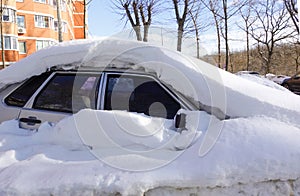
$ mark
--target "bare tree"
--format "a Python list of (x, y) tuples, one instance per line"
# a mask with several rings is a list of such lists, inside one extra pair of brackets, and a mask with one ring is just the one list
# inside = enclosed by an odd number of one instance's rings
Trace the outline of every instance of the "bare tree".
[(217, 64), (220, 69), (221, 67), (221, 31), (220, 18), (217, 13), (218, 13), (218, 9), (219, 9), (216, 3), (213, 3), (211, 0), (209, 3), (209, 7), (213, 15), (215, 25), (217, 36), (217, 43), (218, 53)]
[(250, 28), (254, 22), (255, 21), (252, 17), (252, 9), (254, 1), (249, 1), (249, 3), (244, 6), (242, 10), (241, 8), (239, 11), (241, 17), (242, 17), (244, 24), (243, 26), (239, 24), (237, 24), (238, 27), (243, 30), (246, 34), (246, 70), (249, 70), (250, 62)]
[(259, 1), (258, 5), (255, 7), (254, 11), (256, 16), (255, 21), (251, 27), (250, 35), (257, 43), (258, 52), (262, 60), (264, 67), (265, 74), (270, 72), (270, 67), (272, 64), (272, 58), (274, 54), (274, 49), (276, 44), (280, 43), (284, 40), (291, 37), (295, 33), (291, 28), (290, 18), (289, 18), (287, 10), (283, 2), (275, 0), (265, 0), (263, 1)]
[[(160, 1), (158, 0), (115, 0), (113, 3), (115, 8), (117, 8), (118, 14), (121, 15), (121, 19), (126, 21), (126, 23), (129, 21), (136, 35), (136, 37), (138, 41), (142, 41), (142, 40), (146, 42), (148, 41), (149, 30), (150, 26), (152, 23), (153, 14), (156, 13), (154, 9), (156, 5), (158, 7)], [(141, 27), (143, 24), (143, 37), (142, 39)]]
[(229, 28), (229, 19), (236, 15), (236, 13), (249, 1), (247, 0), (240, 0), (234, 3), (230, 2), (231, 4), (229, 5), (227, 0), (222, 0), (221, 2), (217, 0), (201, 0), (204, 4), (212, 13), (215, 19), (216, 28), (219, 32), (218, 33), (218, 38), (221, 34), (225, 42), (225, 70), (228, 70), (229, 58), (229, 38), (228, 34)]
[(206, 31), (208, 28), (210, 24), (210, 21), (205, 17), (204, 8), (206, 8), (202, 5), (201, 1), (195, 0), (193, 0), (191, 7), (188, 12), (187, 20), (187, 24), (185, 29), (187, 29), (187, 34), (195, 33), (196, 45), (197, 53), (196, 51), (197, 58), (200, 58), (200, 36), (201, 32)]
[(122, 20), (126, 20), (126, 24), (129, 21), (134, 31), (135, 31), (136, 37), (138, 41), (142, 41), (141, 30), (141, 24), (139, 16), (139, 10), (138, 6), (139, 0), (118, 0), (114, 2), (114, 5), (120, 13), (118, 13), (122, 16)]
[(231, 18), (236, 15), (236, 13), (240, 10), (247, 4), (248, 0), (241, 0), (231, 4), (232, 5), (228, 6), (228, 1), (226, 0), (222, 0), (222, 4), (223, 12), (221, 15), (221, 19), (222, 19), (224, 25), (222, 34), (225, 42), (225, 68), (226, 72), (228, 70), (229, 60), (229, 44), (228, 27), (230, 18)]
[(152, 16), (155, 12), (156, 13), (154, 9), (155, 6), (159, 7), (159, 1), (155, 0), (144, 0), (140, 2), (139, 8), (141, 17), (144, 30), (144, 32), (143, 41), (146, 42), (148, 41), (149, 29), (152, 22)]
[(299, 26), (298, 12), (297, 1), (295, 0), (284, 0), (285, 5), (287, 10), (288, 10), (290, 16), (298, 34), (300, 33), (299, 31), (299, 27), (298, 24)]
[(221, 2), (218, 0), (201, 0), (202, 4), (211, 12), (213, 16), (214, 24), (216, 30), (217, 36), (217, 48), (218, 52), (217, 57), (217, 65), (220, 69), (221, 67), (221, 31), (221, 18), (219, 12), (220, 14), (220, 9), (221, 7), (219, 3)]
[[(183, 34), (185, 29), (185, 25), (191, 2), (191, 0), (172, 0), (173, 5), (174, 7), (175, 15), (177, 23), (178, 28), (177, 29), (177, 51), (181, 51), (182, 47)], [(180, 11), (180, 10), (183, 10), (181, 14)]]

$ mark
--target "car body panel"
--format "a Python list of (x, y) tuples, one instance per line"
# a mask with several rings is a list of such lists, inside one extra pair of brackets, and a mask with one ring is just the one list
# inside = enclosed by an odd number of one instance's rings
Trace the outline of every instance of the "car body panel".
[(40, 125), (45, 122), (54, 123), (58, 122), (64, 118), (71, 115), (70, 113), (56, 112), (44, 110), (39, 110), (33, 109), (23, 108), (20, 113), (18, 117), (19, 121), (19, 127), (21, 128), (33, 130), (39, 128)]
[(17, 119), (18, 116), (20, 112), (21, 108), (19, 107), (12, 106), (8, 106), (5, 102), (5, 99), (7, 95), (8, 95), (20, 85), (20, 83), (18, 84), (11, 85), (7, 87), (0, 92), (0, 122), (1, 122), (13, 119)]

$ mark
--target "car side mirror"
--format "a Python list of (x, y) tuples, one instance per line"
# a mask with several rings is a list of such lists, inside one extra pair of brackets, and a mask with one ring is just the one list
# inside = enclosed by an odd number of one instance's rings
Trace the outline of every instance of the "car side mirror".
[(176, 114), (175, 119), (175, 128), (186, 128), (186, 114), (180, 113), (182, 114)]

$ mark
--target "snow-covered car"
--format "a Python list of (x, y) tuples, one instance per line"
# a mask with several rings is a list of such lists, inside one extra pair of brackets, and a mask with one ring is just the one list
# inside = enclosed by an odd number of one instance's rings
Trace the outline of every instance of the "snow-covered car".
[(300, 72), (297, 73), (293, 76), (284, 80), (282, 83), (282, 87), (283, 86), (296, 94), (300, 95)]
[[(97, 40), (80, 40), (62, 43), (39, 51), (0, 71), (0, 90), (1, 94), (0, 119), (0, 195), (241, 195), (294, 195), (300, 193), (300, 97), (293, 93), (258, 84), (260, 77), (252, 76), (251, 81), (237, 76), (197, 59), (183, 55), (175, 51), (141, 42), (107, 38)], [(18, 126), (32, 128), (42, 123), (36, 131), (26, 130)], [(186, 120), (183, 125), (181, 119)]]
[[(197, 111), (201, 110), (213, 115), (219, 119), (225, 119), (229, 117), (222, 108), (225, 103), (217, 107), (212, 104), (206, 80), (202, 75), (195, 75), (195, 67), (182, 56), (177, 56), (183, 60), (170, 62), (174, 55), (170, 50), (129, 41), (111, 39), (107, 40), (69, 42), (42, 50), (8, 67), (0, 72), (0, 123), (12, 119), (18, 119), (20, 128), (31, 129), (36, 129), (45, 122), (56, 123), (66, 117), (78, 112), (82, 109), (105, 110), (123, 110), (166, 119), (172, 119), (179, 127), (182, 118), (177, 112), (181, 109), (191, 111)], [(199, 85), (192, 84), (191, 78), (196, 78), (205, 82), (200, 88), (208, 92), (206, 102), (199, 102), (197, 96), (203, 93), (193, 88)], [(186, 74), (183, 69), (187, 69), (192, 74)], [(20, 74), (15, 74), (15, 69), (19, 70)], [(220, 85), (217, 89), (224, 89)]]

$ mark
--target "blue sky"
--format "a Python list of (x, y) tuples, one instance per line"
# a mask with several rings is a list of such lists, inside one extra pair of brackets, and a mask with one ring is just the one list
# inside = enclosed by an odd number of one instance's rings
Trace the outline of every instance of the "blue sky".
[(113, 13), (113, 9), (111, 7), (111, 0), (92, 0), (92, 1), (88, 6), (88, 21), (89, 33), (91, 37), (98, 36), (108, 36), (118, 32), (122, 30), (124, 26), (124, 24), (120, 22), (120, 18), (117, 14)]

